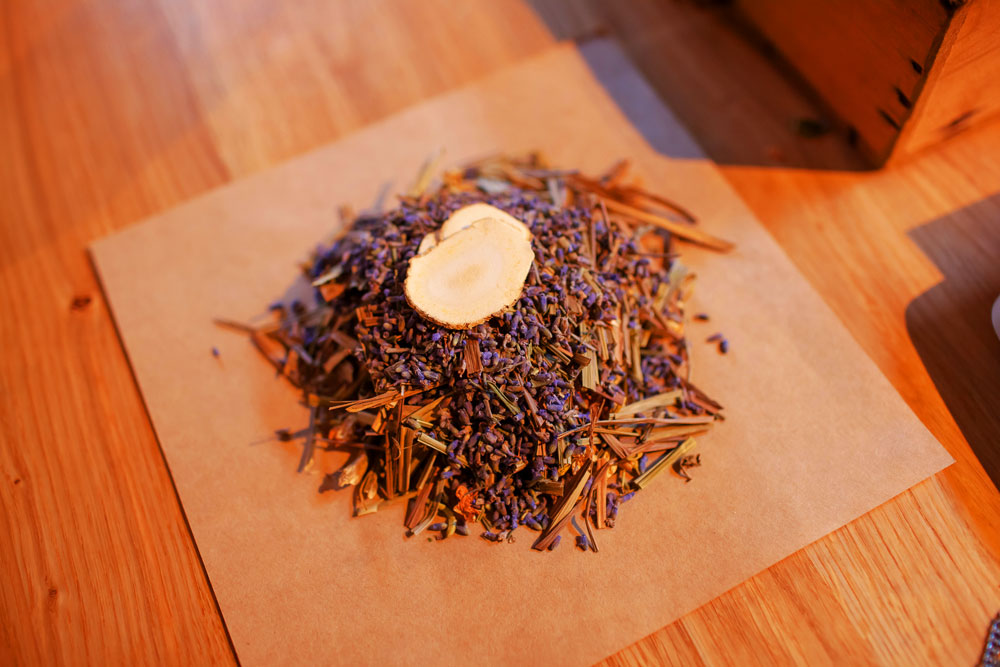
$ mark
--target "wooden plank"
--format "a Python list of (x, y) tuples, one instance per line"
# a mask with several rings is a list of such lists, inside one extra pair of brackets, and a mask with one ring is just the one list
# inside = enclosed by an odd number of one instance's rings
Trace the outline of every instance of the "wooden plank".
[(778, 0), (748, 0), (737, 2), (740, 10), (760, 33), (780, 52), (790, 67), (797, 71), (840, 119), (855, 130), (860, 146), (878, 165), (885, 161), (910, 113), (910, 100), (916, 100), (930, 71), (945, 32), (952, 20), (952, 13), (938, 0), (893, 0), (886, 2), (873, 2), (869, 0), (847, 0), (835, 3), (789, 3)]
[(986, 122), (1000, 110), (1000, 11), (996, 2), (981, 0), (964, 3), (957, 12), (935, 66), (935, 80), (927, 85), (926, 95), (920, 96), (909, 122), (899, 139), (893, 157), (904, 157), (981, 123)]
[[(0, 663), (232, 663), (224, 634), (127, 366), (82, 249), (88, 240), (241, 175), (340, 136), (342, 132), (551, 45), (553, 32), (572, 38), (603, 25), (612, 31), (746, 201), (929, 427), (960, 462), (939, 478), (912, 491), (897, 516), (878, 510), (847, 532), (829, 537), (702, 609), (612, 657), (614, 664), (731, 664), (739, 654), (764, 663), (821, 646), (832, 656), (852, 649), (888, 664), (903, 646), (918, 663), (976, 661), (987, 623), (1000, 601), (971, 594), (966, 580), (998, 581), (997, 493), (949, 412), (905, 327), (907, 305), (948, 276), (973, 285), (983, 276), (981, 264), (927, 258), (908, 232), (982, 200), (962, 234), (983, 239), (1000, 212), (993, 195), (1000, 175), (1000, 128), (985, 127), (885, 173), (851, 173), (861, 163), (836, 135), (804, 140), (788, 130), (792, 120), (822, 113), (715, 12), (660, 0), (605, 3), (534, 1), (539, 14), (520, 2), (473, 3), (457, 12), (448, 3), (396, 0), (384, 3), (286, 3), (279, 12), (271, 2), (112, 2), (105, 0), (23, 1), (0, 10), (0, 137), (0, 275), (0, 341), (0, 535), (0, 562), (6, 563), (0, 593)], [(893, 535), (904, 576), (882, 577), (887, 561), (858, 560), (859, 549), (882, 549), (882, 535)], [(764, 607), (808, 610), (809, 625), (787, 610), (756, 621)], [(88, 308), (71, 312), (68, 305), (76, 295), (97, 297)], [(277, 54), (285, 64), (271, 69), (261, 54)], [(955, 364), (954, 354), (943, 349), (934, 364)], [(931, 600), (916, 622), (898, 623)], [(978, 403), (996, 398), (969, 388)], [(395, 83), (409, 55), (404, 87)], [(509, 29), (490, 31), (491, 20)]]
[[(502, 662), (592, 662), (708, 601), (952, 463), (736, 197), (614, 45), (604, 39), (576, 49), (567, 44), (446, 96), (441, 96), (301, 158), (233, 184), (93, 244), (92, 253), (136, 374), (240, 659), (258, 665), (281, 653), (296, 662), (315, 662), (335, 649), (349, 662), (365, 661), (350, 626), (329, 627), (324, 612), (332, 603), (350, 618), (369, 614), (370, 660), (389, 663), (399, 651), (418, 661), (462, 662), (426, 640), (441, 626), (505, 650)], [(464, 541), (446, 550), (417, 550), (377, 524), (351, 520), (348, 495), (317, 505), (301, 499), (315, 487), (295, 474), (279, 447), (259, 447), (249, 456), (245, 443), (304, 419), (297, 392), (274, 380), (242, 339), (217, 341), (230, 362), (223, 371), (200, 353), (218, 333), (210, 322), (220, 310), (237, 321), (249, 319), (289, 285), (298, 258), (329, 230), (328, 212), (343, 201), (362, 206), (386, 180), (403, 183), (426, 158), (428, 146), (442, 146), (456, 163), (509, 146), (538, 146), (556, 165), (574, 165), (592, 174), (626, 154), (649, 182), (679, 186), (706, 232), (731, 239), (739, 250), (725, 256), (689, 245), (684, 260), (697, 274), (702, 307), (710, 307), (741, 352), (722, 359), (710, 345), (694, 344), (689, 355), (702, 383), (735, 411), (725, 427), (714, 429), (708, 446), (726, 453), (699, 469), (698, 484), (672, 491), (668, 483), (643, 490), (642, 513), (627, 512), (621, 527), (602, 539), (602, 546), (628, 560), (583, 562), (566, 550), (548, 559), (518, 548), (485, 550), (478, 541)], [(604, 600), (598, 607), (584, 604), (579, 592), (554, 597), (540, 593), (557, 573), (575, 581), (586, 574), (589, 596)], [(336, 559), (311, 574), (309, 585), (289, 594), (285, 573), (310, 571), (318, 554), (365, 553), (365, 563)], [(511, 622), (525, 607), (548, 619), (552, 637), (524, 637), (521, 624)], [(411, 576), (405, 581), (386, 577), (385, 565), (406, 561)], [(503, 568), (521, 572), (520, 587), (509, 588), (494, 577)], [(440, 572), (465, 574), (443, 590), (434, 584)], [(671, 159), (651, 149), (647, 135), (666, 153), (684, 152), (689, 159)], [(621, 592), (648, 590), (656, 596), (634, 599)], [(164, 339), (164, 328), (186, 331), (185, 337)], [(502, 620), (483, 626), (477, 619), (492, 613)], [(468, 109), (490, 108), (489, 123)], [(366, 592), (378, 588), (380, 600), (365, 601)], [(199, 384), (186, 390), (185, 377), (199, 377)], [(647, 470), (678, 456), (683, 445)], [(597, 124), (602, 134), (579, 142)], [(759, 401), (762, 381), (768, 386), (768, 401)], [(264, 534), (281, 534), (283, 539), (261, 542)], [(226, 474), (238, 460), (240, 475)]]
[[(184, 67), (171, 53), (172, 35), (161, 21), (142, 22), (107, 5), (94, 12), (80, 3), (5, 3), (0, 11), (0, 207), (0, 342), (0, 564), (0, 664), (73, 664), (232, 663), (232, 652), (173, 488), (83, 247), (87, 240), (133, 218), (221, 182), (224, 177), (198, 111), (193, 109)], [(115, 39), (114, 27), (130, 38)], [(155, 62), (155, 78), (144, 68)]]
[[(0, 301), (5, 309), (0, 321), (0, 508), (0, 664), (233, 664), (233, 655), (212, 594), (85, 251), (89, 240), (246, 173), (307, 149), (390, 112), (553, 44), (553, 40), (529, 10), (515, 2), (495, 2), (457, 13), (449, 2), (401, 1), (371, 11), (365, 3), (310, 3), (280, 8), (270, 1), (238, 2), (60, 0), (2, 3), (0, 14)], [(70, 308), (77, 296), (92, 299), (87, 306)]]
[(876, 165), (897, 160), (973, 126), (1000, 110), (1000, 42), (997, 37), (1000, 20), (996, 4), (983, 0), (947, 4), (935, 0), (880, 2), (857, 0), (839, 3), (786, 3), (775, 0), (738, 1), (741, 14), (783, 56), (786, 65), (795, 70), (841, 121), (855, 132), (859, 145)]

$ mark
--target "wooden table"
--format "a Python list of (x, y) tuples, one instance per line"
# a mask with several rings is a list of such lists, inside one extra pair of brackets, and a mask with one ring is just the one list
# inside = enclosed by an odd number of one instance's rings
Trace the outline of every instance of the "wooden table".
[(0, 664), (233, 663), (234, 654), (84, 247), (93, 239), (236, 178), (266, 168), (416, 102), (549, 47), (557, 40), (607, 31), (619, 36), (646, 75), (919, 416), (957, 460), (956, 465), (610, 659), (608, 663), (671, 662), (682, 664), (972, 664), (980, 653), (988, 621), (1000, 606), (1000, 498), (994, 484), (1000, 469), (1000, 345), (990, 329), (988, 305), (1000, 290), (1000, 123), (984, 127), (888, 171), (867, 172), (841, 137), (800, 138), (790, 129), (795, 119), (820, 114), (813, 104), (717, 13), (668, 0), (636, 0), (614, 10), (591, 2), (403, 0), (275, 3), (268, 0), (15, 0), (0, 4), (0, 500)]

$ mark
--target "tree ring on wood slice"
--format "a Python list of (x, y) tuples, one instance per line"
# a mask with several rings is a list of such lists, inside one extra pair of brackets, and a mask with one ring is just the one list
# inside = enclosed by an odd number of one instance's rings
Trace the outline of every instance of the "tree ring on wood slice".
[(518, 300), (534, 258), (529, 235), (508, 222), (495, 217), (484, 217), (476, 220), (469, 225), (450, 235), (425, 253), (414, 257), (410, 261), (404, 286), (407, 302), (423, 317), (443, 326), (454, 329), (468, 329), (490, 318)]

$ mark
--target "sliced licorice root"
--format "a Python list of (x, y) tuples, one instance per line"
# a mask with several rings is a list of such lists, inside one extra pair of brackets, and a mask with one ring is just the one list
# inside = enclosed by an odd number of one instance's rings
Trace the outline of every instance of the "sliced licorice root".
[(532, 237), (531, 233), (527, 226), (516, 218), (496, 207), (483, 203), (476, 203), (458, 209), (444, 222), (439, 230), (424, 237), (418, 247), (417, 255), (424, 254), (444, 239), (470, 226), (477, 221), (486, 218), (493, 218), (509, 225), (530, 242)]
[(479, 219), (446, 237), (426, 253), (413, 257), (410, 261), (405, 282), (405, 295), (410, 305), (424, 317), (445, 327), (456, 329), (468, 329), (484, 321), (512, 304), (519, 298), (534, 256), (529, 234), (508, 222), (496, 217), (487, 217)]

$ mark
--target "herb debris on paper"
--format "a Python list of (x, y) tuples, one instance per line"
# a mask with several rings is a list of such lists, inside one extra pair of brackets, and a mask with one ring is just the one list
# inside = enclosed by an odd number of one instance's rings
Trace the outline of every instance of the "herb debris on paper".
[[(579, 549), (597, 551), (596, 530), (613, 527), (623, 504), (670, 469), (686, 480), (701, 461), (696, 442), (723, 419), (722, 406), (691, 382), (686, 309), (696, 276), (679, 261), (678, 240), (725, 252), (733, 246), (701, 230), (689, 211), (630, 182), (626, 160), (596, 178), (550, 167), (540, 153), (521, 157), (495, 157), (444, 172), (441, 185), (431, 189), (436, 159), (428, 162), (394, 211), (357, 216), (333, 244), (319, 249), (307, 268), (317, 303), (274, 303), (272, 323), (257, 328), (238, 325), (276, 369), (301, 391), (310, 414), (298, 470), (308, 468), (318, 447), (352, 452), (344, 467), (326, 478), (320, 490), (353, 488), (356, 517), (402, 504), (407, 535), (467, 536), (474, 527), (485, 541), (504, 542), (527, 533), (535, 550), (554, 549), (569, 528)], [(728, 340), (712, 336), (726, 353)]]

